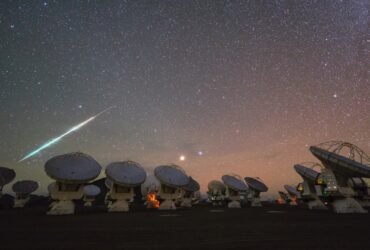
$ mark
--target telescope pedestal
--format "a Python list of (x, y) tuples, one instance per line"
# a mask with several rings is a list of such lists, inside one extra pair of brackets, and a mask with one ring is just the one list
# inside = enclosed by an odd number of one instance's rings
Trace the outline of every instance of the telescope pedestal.
[(166, 185), (162, 184), (161, 183), (160, 189), (158, 195), (163, 201), (160, 203), (159, 210), (176, 210), (176, 206), (174, 201), (178, 198), (182, 196), (182, 190), (179, 188), (170, 187)]
[(252, 198), (251, 202), (251, 206), (254, 207), (261, 207), (262, 205), (259, 197), (256, 197)]
[(226, 189), (226, 197), (230, 199), (231, 200), (228, 204), (228, 208), (241, 208), (240, 199), (240, 197), (239, 192), (228, 187)]
[(84, 203), (84, 207), (92, 207), (92, 201), (85, 201)]
[(296, 201), (294, 200), (293, 200), (289, 202), (289, 205), (292, 206), (297, 206), (298, 205)]
[(353, 198), (349, 197), (342, 199), (338, 199), (336, 200), (332, 203), (333, 209), (335, 213), (367, 213), (368, 211), (363, 208), (360, 203)]
[(65, 215), (74, 214), (75, 210), (75, 205), (73, 200), (81, 199), (83, 195), (83, 185), (79, 184), (67, 184), (61, 183), (57, 181), (50, 191), (51, 198), (54, 200), (50, 205), (50, 209), (47, 213), (47, 215)]
[(124, 200), (118, 200), (116, 201), (111, 201), (113, 202), (109, 205), (108, 206), (108, 212), (128, 212), (129, 210), (129, 205), (128, 201)]
[(14, 203), (13, 208), (23, 208), (25, 205), (30, 199), (29, 195), (28, 197), (24, 198), (16, 198), (14, 199)]
[(121, 187), (116, 184), (114, 184), (111, 191), (109, 197), (110, 195), (111, 202), (108, 206), (108, 212), (128, 212), (129, 210), (129, 201), (134, 199), (134, 195), (135, 197), (133, 187)]
[(160, 205), (158, 209), (161, 210), (176, 210), (176, 206), (173, 200), (169, 199), (167, 199), (163, 201)]
[(228, 203), (228, 208), (241, 208), (240, 202), (238, 200), (234, 200)]
[(327, 208), (321, 200), (317, 199), (309, 201), (307, 203), (309, 209), (312, 210), (326, 210)]
[(186, 207), (188, 208), (192, 207), (192, 198), (183, 198), (180, 206), (182, 207)]
[(50, 209), (47, 213), (47, 215), (67, 215), (74, 214), (75, 209), (75, 205), (73, 201), (71, 200), (62, 200), (58, 201), (54, 201), (52, 204)]

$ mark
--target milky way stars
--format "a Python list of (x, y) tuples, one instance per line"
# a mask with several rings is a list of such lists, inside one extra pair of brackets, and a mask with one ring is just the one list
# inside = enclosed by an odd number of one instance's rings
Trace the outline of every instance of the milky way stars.
[[(39, 180), (44, 189), (51, 181), (44, 172), (43, 165), (50, 157), (69, 152), (80, 151), (91, 155), (104, 166), (113, 161), (132, 160), (139, 162), (150, 172), (156, 166), (169, 163), (178, 164), (199, 181), (204, 191), (209, 180), (218, 179), (225, 173), (234, 173), (244, 176), (261, 177), (270, 187), (271, 195), (285, 184), (295, 185), (300, 179), (292, 168), (295, 163), (315, 160), (308, 150), (308, 146), (331, 140), (344, 140), (354, 143), (370, 154), (370, 4), (368, 0), (346, 1), (276, 1), (19, 1), (0, 1), (0, 75), (1, 79), (0, 98), (0, 164), (17, 170), (18, 177)], [(80, 131), (26, 161), (16, 163), (25, 154), (72, 125), (110, 106), (117, 107)]]

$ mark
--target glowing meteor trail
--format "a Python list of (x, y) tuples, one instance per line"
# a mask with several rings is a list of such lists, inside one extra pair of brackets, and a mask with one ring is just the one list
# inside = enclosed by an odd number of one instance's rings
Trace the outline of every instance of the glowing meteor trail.
[(94, 116), (93, 116), (77, 125), (73, 127), (63, 134), (57, 137), (52, 139), (37, 149), (31, 152), (18, 161), (18, 163), (23, 161), (31, 157), (48, 147), (56, 143), (69, 134), (79, 129), (95, 119), (96, 118), (102, 114), (115, 107), (113, 106), (102, 111)]

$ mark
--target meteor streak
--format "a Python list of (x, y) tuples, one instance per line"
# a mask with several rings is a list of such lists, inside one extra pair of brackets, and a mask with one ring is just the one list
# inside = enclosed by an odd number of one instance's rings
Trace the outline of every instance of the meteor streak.
[(64, 137), (73, 132), (79, 129), (89, 123), (102, 114), (115, 107), (113, 106), (102, 111), (94, 116), (93, 116), (77, 125), (68, 130), (68, 131), (57, 137), (52, 139), (35, 150), (31, 152), (18, 161), (18, 163), (23, 161), (31, 157), (48, 147), (58, 142)]

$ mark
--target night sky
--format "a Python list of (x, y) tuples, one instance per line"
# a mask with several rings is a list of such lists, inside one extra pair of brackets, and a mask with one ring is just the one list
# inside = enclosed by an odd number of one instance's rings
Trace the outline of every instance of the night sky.
[[(353, 143), (370, 153), (370, 0), (335, 1), (150, 1), (0, 1), (0, 165), (16, 169), (18, 180), (31, 179), (40, 181), (42, 192), (51, 181), (44, 172), (44, 163), (53, 156), (70, 152), (79, 151), (92, 155), (104, 168), (110, 162), (130, 159), (139, 162), (150, 172), (155, 166), (168, 163), (179, 164), (200, 183), (204, 192), (208, 181), (221, 178), (224, 173), (235, 173), (244, 176), (260, 177), (270, 188), (270, 194), (274, 194), (285, 184), (296, 185), (300, 178), (292, 168), (295, 163), (315, 160), (307, 147), (331, 140), (345, 140)], [(82, 128), (28, 160), (17, 163), (26, 154), (90, 117), (111, 106), (116, 106)]]

